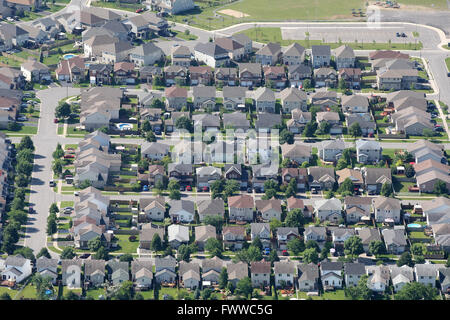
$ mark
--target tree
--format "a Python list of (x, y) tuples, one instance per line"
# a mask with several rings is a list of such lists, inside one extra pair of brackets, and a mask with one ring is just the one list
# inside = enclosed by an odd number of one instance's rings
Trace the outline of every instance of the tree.
[(433, 192), (438, 195), (448, 195), (449, 193), (448, 188), (447, 190), (446, 183), (443, 181), (441, 180), (437, 180), (434, 186)]
[(58, 143), (56, 148), (52, 155), (55, 160), (58, 159), (62, 158), (64, 155), (64, 149), (63, 151), (62, 147), (60, 143)]
[(305, 250), (305, 246), (304, 242), (297, 238), (294, 238), (289, 241), (288, 240), (287, 246), (288, 250), (292, 251), (295, 254), (293, 255), (298, 255)]
[(163, 248), (161, 239), (158, 233), (155, 233), (152, 239), (151, 245), (151, 249), (154, 251), (161, 251), (162, 249)]
[(352, 300), (369, 300), (372, 294), (371, 290), (368, 288), (367, 283), (368, 276), (367, 275), (363, 275), (358, 282), (359, 283), (355, 286), (347, 286), (345, 289), (345, 296), (350, 298)]
[(393, 190), (392, 189), (392, 185), (388, 182), (384, 182), (382, 186), (380, 191), (380, 195), (385, 196), (383, 197), (388, 197), (392, 195)]
[(297, 208), (298, 209), (294, 209), (288, 212), (285, 219), (284, 224), (287, 227), (302, 227), (304, 223), (305, 220), (304, 217), (302, 210)]
[(12, 131), (19, 131), (21, 127), (21, 125), (15, 121), (11, 121), (9, 122), (8, 122), (7, 126), (7, 130)]
[(102, 247), (102, 244), (99, 236), (88, 241), (88, 247), (91, 251), (96, 252)]
[(317, 251), (313, 248), (308, 248), (310, 249), (305, 249), (303, 252), (303, 257), (305, 262), (308, 263), (312, 263), (317, 264), (319, 260), (319, 257)]
[(22, 225), (26, 224), (27, 220), (28, 220), (27, 213), (21, 210), (11, 210), (8, 214), (9, 219), (15, 221), (19, 222)]
[(414, 265), (411, 254), (408, 252), (404, 252), (397, 261), (397, 266), (400, 267), (404, 265), (407, 265), (411, 267)]
[(410, 249), (413, 255), (416, 256), (423, 256), (425, 251), (425, 248), (423, 243), (413, 243)]
[(271, 250), (270, 254), (269, 255), (269, 262), (270, 260), (272, 267), (273, 265), (273, 263), (277, 261), (280, 261), (278, 254), (277, 255), (277, 250)]
[(36, 256), (36, 259), (38, 259), (42, 256), (43, 256), (50, 259), (51, 257), (51, 256), (47, 248), (45, 247), (43, 247), (38, 253)]
[(395, 300), (435, 300), (438, 295), (437, 289), (431, 286), (423, 284), (419, 282), (411, 282), (404, 285), (395, 296)]
[(376, 241), (371, 241), (369, 244), (369, 251), (376, 256), (385, 252), (385, 248), (384, 243), (380, 240), (374, 240)]
[(257, 261), (263, 260), (262, 259), (262, 255), (261, 250), (256, 247), (252, 245), (247, 249), (248, 262)]
[(320, 248), (317, 242), (313, 240), (308, 240), (305, 245), (306, 248), (308, 249), (312, 248), (317, 251), (315, 252), (320, 252)]
[(428, 128), (424, 128), (422, 132), (422, 135), (428, 138), (433, 137), (435, 134), (432, 130)]
[(297, 183), (296, 179), (292, 178), (289, 182), (287, 187), (285, 193), (286, 198), (292, 197), (296, 195), (297, 191)]
[(145, 132), (149, 132), (152, 128), (150, 123), (149, 120), (145, 120), (142, 125), (142, 130)]
[(193, 129), (191, 120), (188, 117), (184, 116), (180, 116), (175, 122), (175, 127), (178, 129), (184, 129), (190, 132), (192, 132), (192, 128)]
[(286, 129), (283, 129), (280, 134), (280, 144), (288, 143), (289, 144), (293, 144), (294, 142), (294, 137), (293, 133)]
[(29, 177), (26, 176), (22, 174), (17, 174), (14, 180), (18, 187), (26, 187), (28, 185), (29, 181)]
[(405, 164), (404, 167), (405, 165), (405, 175), (407, 178), (411, 178), (414, 177), (415, 173), (414, 167), (413, 166), (409, 164)]
[(358, 255), (364, 252), (362, 241), (360, 237), (358, 236), (351, 236), (351, 237), (346, 240), (345, 239), (344, 246), (345, 250), (349, 250), (352, 256)]
[(33, 164), (29, 162), (21, 161), (20, 161), (17, 163), (16, 170), (18, 174), (22, 174), (26, 176), (31, 176), (31, 175), (33, 168)]
[(108, 260), (108, 252), (105, 248), (104, 246), (100, 246), (100, 247), (96, 253), (94, 254), (93, 258), (99, 260)]
[(49, 213), (51, 214), (55, 214), (59, 212), (59, 209), (56, 203), (52, 203), (49, 209)]
[(212, 294), (212, 290), (211, 288), (207, 288), (203, 290), (202, 290), (201, 294), (202, 300), (209, 300)]
[(223, 267), (220, 274), (219, 279), (219, 288), (221, 289), (225, 289), (227, 287), (228, 281), (228, 275), (227, 268)]
[(128, 253), (121, 255), (119, 259), (119, 261), (124, 262), (130, 262), (134, 260), (132, 259), (134, 259), (132, 254)]
[(3, 292), (0, 296), (0, 300), (12, 300), (11, 296), (6, 292)]
[(30, 137), (31, 136), (24, 136), (19, 144), (17, 148), (18, 152), (24, 149), (29, 149), (33, 151), (35, 150), (33, 142)]
[(33, 275), (32, 280), (33, 285), (35, 286), (38, 300), (48, 300), (50, 296), (46, 294), (46, 291), (50, 289), (51, 291), (52, 287), (52, 278), (48, 276), (44, 277), (39, 273), (37, 273)]
[(216, 238), (210, 238), (206, 241), (205, 246), (205, 250), (206, 250), (214, 256), (221, 257), (222, 257), (223, 247), (221, 242)]
[(23, 247), (19, 248), (14, 251), (14, 255), (22, 255), (23, 257), (32, 261), (36, 261), (34, 260), (36, 259), (31, 248), (27, 247)]
[(307, 137), (313, 137), (316, 130), (317, 123), (310, 121), (305, 126), (305, 127), (303, 131), (303, 135)]
[(28, 149), (24, 149), (20, 151), (19, 151), (16, 156), (17, 161), (32, 162), (33, 162), (34, 158), (34, 155), (32, 150)]
[(181, 194), (179, 190), (180, 188), (178, 181), (174, 180), (171, 180), (168, 185), (169, 194), (169, 198), (173, 200), (178, 200), (181, 198)]
[(235, 193), (239, 191), (240, 185), (238, 181), (233, 179), (231, 179), (225, 181), (225, 186), (223, 192), (223, 198), (226, 199), (229, 197), (230, 197)]
[(347, 168), (348, 165), (346, 161), (342, 156), (338, 161), (336, 165), (336, 170), (341, 170), (345, 168)]
[(340, 79), (339, 79), (338, 83), (338, 87), (340, 90), (344, 90), (347, 89), (347, 85), (344, 79), (342, 78)]
[(133, 300), (134, 294), (134, 289), (133, 282), (129, 281), (124, 281), (126, 282), (123, 282), (120, 288), (115, 294), (113, 298), (116, 300)]
[(445, 264), (448, 269), (450, 266), (450, 255), (447, 259), (446, 264)]
[(320, 128), (316, 129), (316, 134), (328, 134), (330, 131), (331, 125), (330, 123), (326, 121), (322, 121), (319, 125), (319, 127)]
[(75, 252), (73, 248), (71, 247), (65, 247), (62, 252), (60, 257), (62, 258), (60, 259), (73, 259), (75, 256)]
[(269, 226), (270, 224), (270, 229), (273, 233), (274, 232), (280, 227), (282, 227), (282, 222), (275, 218), (272, 218), (270, 221)]
[(178, 251), (178, 259), (179, 261), (183, 260), (184, 261), (189, 262), (191, 251), (190, 247), (187, 245), (183, 244), (179, 246)]
[(82, 190), (83, 189), (90, 187), (92, 184), (92, 182), (91, 181), (86, 179), (87, 180), (83, 180), (80, 184), (79, 186)]
[(223, 224), (224, 224), (224, 218), (218, 215), (211, 216), (209, 215), (205, 217), (203, 221), (205, 225), (211, 225), (215, 227), (217, 233), (221, 233)]
[(52, 214), (48, 216), (47, 221), (47, 235), (51, 236), (57, 232), (57, 220), (56, 215)]
[(359, 123), (358, 122), (354, 122), (349, 128), (349, 134), (354, 137), (358, 137), (362, 135), (362, 131)]
[(354, 185), (351, 179), (350, 178), (346, 178), (339, 187), (337, 191), (343, 195), (352, 195), (354, 190)]
[(253, 290), (252, 284), (250, 278), (248, 277), (244, 277), (243, 279), (239, 280), (236, 286), (236, 290), (239, 294), (244, 296), (245, 298), (249, 299)]
[(263, 248), (263, 246), (259, 236), (256, 236), (252, 241), (251, 246), (258, 248), (260, 250), (264, 249)]
[(58, 105), (55, 110), (55, 114), (56, 118), (65, 118), (69, 116), (71, 112), (71, 108), (69, 104), (67, 103), (63, 103), (59, 105)]
[(156, 142), (156, 137), (152, 131), (150, 131), (146, 133), (145, 140), (149, 142)]

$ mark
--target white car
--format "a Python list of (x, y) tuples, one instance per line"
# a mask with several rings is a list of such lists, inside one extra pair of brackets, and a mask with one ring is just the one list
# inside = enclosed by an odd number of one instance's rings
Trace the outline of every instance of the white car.
[(79, 191), (75, 191), (74, 194), (74, 196), (79, 196)]
[(28, 118), (24, 116), (21, 116), (16, 119), (19, 121), (27, 121), (28, 119)]

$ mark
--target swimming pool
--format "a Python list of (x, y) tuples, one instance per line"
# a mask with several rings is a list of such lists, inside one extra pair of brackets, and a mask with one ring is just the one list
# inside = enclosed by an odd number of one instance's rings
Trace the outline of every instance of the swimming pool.
[(411, 223), (407, 225), (408, 228), (417, 229), (419, 229), (423, 227), (422, 225), (415, 223)]
[(126, 123), (119, 123), (115, 125), (117, 126), (116, 127), (120, 130), (122, 131), (127, 130), (132, 130), (132, 124)]
[(68, 60), (72, 58), (76, 56), (73, 54), (67, 54), (62, 57), (66, 60)]

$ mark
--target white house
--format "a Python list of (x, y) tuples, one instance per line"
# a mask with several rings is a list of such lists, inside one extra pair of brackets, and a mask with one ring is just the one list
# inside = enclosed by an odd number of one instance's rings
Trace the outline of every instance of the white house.
[(15, 281), (13, 282), (19, 283), (26, 278), (32, 274), (31, 260), (27, 259), (20, 255), (13, 256), (8, 256), (5, 261), (5, 265), (4, 269), (1, 274), (1, 279), (4, 280)]

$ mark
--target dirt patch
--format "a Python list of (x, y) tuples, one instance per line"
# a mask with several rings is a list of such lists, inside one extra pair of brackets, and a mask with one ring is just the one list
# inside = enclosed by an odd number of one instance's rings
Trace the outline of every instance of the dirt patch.
[(220, 13), (237, 18), (240, 18), (249, 17), (249, 15), (242, 12), (231, 9), (225, 9), (217, 12)]

